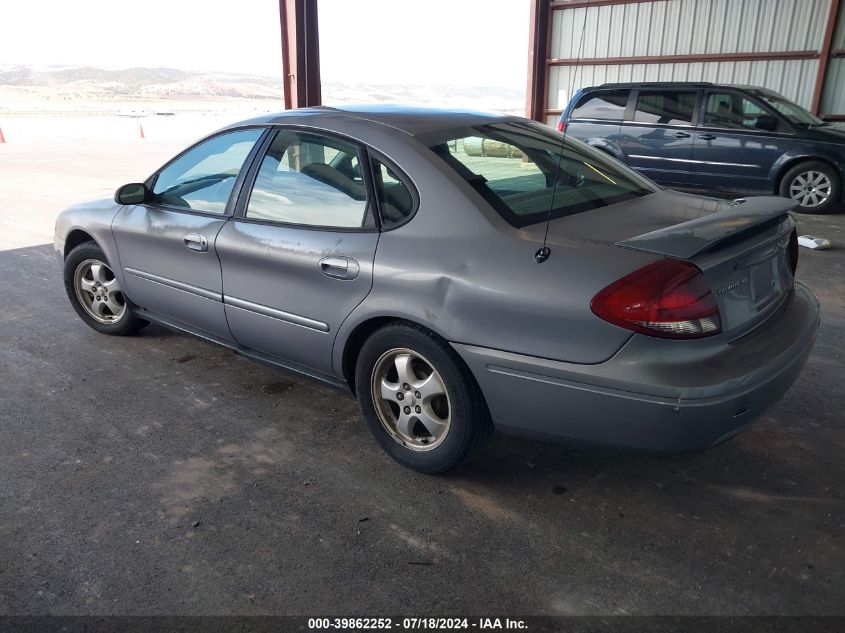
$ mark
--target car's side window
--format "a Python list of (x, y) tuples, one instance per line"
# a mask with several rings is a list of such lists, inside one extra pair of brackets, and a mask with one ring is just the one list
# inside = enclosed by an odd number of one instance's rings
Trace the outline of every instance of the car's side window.
[(247, 157), (264, 130), (255, 128), (224, 133), (205, 141), (188, 151), (164, 168), (157, 176), (153, 190), (154, 202), (208, 213), (223, 214), (232, 191), (236, 179)]
[(671, 125), (692, 125), (693, 117), (697, 95), (697, 91), (659, 90), (651, 90), (641, 89), (637, 98), (634, 120), (640, 122)]
[(761, 118), (772, 119), (772, 115), (761, 108), (751, 100), (736, 93), (709, 93), (706, 102), (704, 116), (704, 126), (711, 127), (742, 129), (760, 129)]
[(618, 121), (623, 119), (630, 90), (611, 90), (609, 91), (592, 92), (582, 96), (572, 111), (571, 118), (579, 118), (609, 120), (614, 120)]
[(312, 226), (346, 228), (359, 228), (363, 226), (367, 207), (367, 195), (361, 172), (361, 157), (357, 147), (340, 139), (309, 132), (281, 130), (276, 135), (261, 162), (246, 209), (245, 218)]
[(375, 186), (381, 212), (382, 226), (387, 229), (403, 222), (413, 214), (415, 206), (414, 197), (406, 184), (388, 167), (376, 158), (372, 161)]

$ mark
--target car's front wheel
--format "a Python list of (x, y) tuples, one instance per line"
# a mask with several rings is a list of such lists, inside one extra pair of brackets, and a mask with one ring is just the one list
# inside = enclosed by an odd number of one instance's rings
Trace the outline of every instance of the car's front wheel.
[(817, 161), (809, 161), (797, 165), (789, 170), (783, 177), (780, 187), (780, 194), (796, 201), (799, 205), (795, 210), (800, 213), (809, 214), (823, 214), (834, 210), (838, 205), (841, 195), (841, 182), (836, 170), (825, 163)]
[(109, 265), (104, 253), (95, 242), (87, 242), (74, 248), (66, 257), (64, 269), (64, 281), (66, 292), (71, 303), (77, 313), (88, 326), (102, 333), (117, 335), (128, 335), (147, 325), (146, 321), (135, 316), (132, 311), (132, 304), (124, 294), (119, 282)]
[(378, 329), (365, 343), (359, 353), (356, 370), (356, 389), (363, 415), (371, 433), (385, 451), (398, 462), (415, 470), (428, 473), (442, 473), (458, 465), (491, 432), (491, 422), (482, 394), (469, 370), (453, 350), (436, 335), (422, 327), (404, 323), (398, 323)]

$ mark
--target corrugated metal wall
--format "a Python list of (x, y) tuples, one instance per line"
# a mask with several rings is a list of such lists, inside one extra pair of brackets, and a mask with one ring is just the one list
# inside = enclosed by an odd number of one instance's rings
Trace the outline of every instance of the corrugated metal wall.
[[(559, 59), (782, 52), (787, 51), (820, 51), (831, 0), (663, 0), (659, 1), (556, 10), (552, 14), (550, 58)], [(775, 90), (806, 107), (810, 106), (819, 60), (815, 59), (723, 61), (684, 63), (554, 66), (549, 67), (548, 109), (564, 108), (573, 91), (581, 87), (616, 81), (706, 81), (761, 85)], [(845, 60), (830, 60), (845, 75)], [(845, 43), (845, 26), (837, 35)], [(835, 82), (839, 91), (845, 92), (842, 82)]]

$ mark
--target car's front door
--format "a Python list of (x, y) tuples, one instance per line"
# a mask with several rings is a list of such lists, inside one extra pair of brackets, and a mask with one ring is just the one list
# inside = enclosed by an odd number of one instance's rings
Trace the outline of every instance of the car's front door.
[(688, 181), (693, 145), (693, 124), (698, 90), (640, 88), (633, 98), (635, 105), (620, 130), (619, 145), (629, 165), (655, 181), (670, 186), (685, 186)]
[(327, 134), (283, 128), (278, 131), (261, 159), (253, 166), (233, 217), (219, 233), (216, 244), (221, 263), (225, 311), (233, 336), (241, 345), (278, 358), (298, 367), (331, 374), (332, 346), (340, 324), (371, 290), (373, 262), (379, 234), (374, 218), (373, 196), (363, 149), (349, 141)]
[(234, 208), (232, 196), (244, 165), (264, 130), (260, 128), (249, 128), (219, 134), (189, 149), (159, 171), (148, 183), (152, 190), (150, 202), (140, 205), (123, 206), (112, 224), (129, 298), (141, 307), (218, 338), (231, 339), (222, 302), (222, 278), (214, 241)]
[(723, 191), (733, 193), (773, 193), (774, 184), (768, 179), (773, 165), (779, 156), (779, 134), (784, 132), (783, 123), (760, 104), (739, 92), (726, 90), (713, 90), (705, 93), (701, 125), (696, 129), (693, 151), (693, 161), (689, 185), (695, 188), (711, 191)]

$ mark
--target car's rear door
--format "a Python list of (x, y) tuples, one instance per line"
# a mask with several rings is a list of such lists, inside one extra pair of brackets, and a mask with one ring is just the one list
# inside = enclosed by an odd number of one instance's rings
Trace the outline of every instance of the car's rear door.
[(620, 146), (628, 164), (656, 182), (670, 186), (684, 187), (688, 183), (693, 144), (693, 124), (699, 89), (675, 88), (656, 88), (640, 87), (632, 97), (633, 105), (628, 111), (620, 133)]
[(151, 200), (145, 204), (124, 206), (115, 217), (112, 227), (124, 273), (127, 295), (140, 307), (218, 338), (231, 339), (222, 302), (222, 279), (214, 241), (234, 209), (234, 195), (242, 181), (244, 165), (250, 161), (265, 128), (252, 127), (220, 133), (188, 149), (164, 167), (147, 182), (152, 191)]
[(221, 264), (225, 313), (233, 336), (241, 345), (283, 360), (298, 369), (305, 368), (332, 374), (331, 351), (338, 327), (371, 290), (373, 262), (379, 235), (365, 149), (349, 140), (311, 130), (280, 128), (250, 171), (233, 218), (218, 233), (216, 245)]
[(710, 191), (723, 191), (733, 193), (772, 193), (774, 185), (769, 179), (770, 172), (779, 155), (779, 136), (785, 132), (783, 123), (760, 103), (738, 91), (723, 89), (713, 89), (705, 93), (701, 116), (701, 125), (696, 129), (689, 186)]

